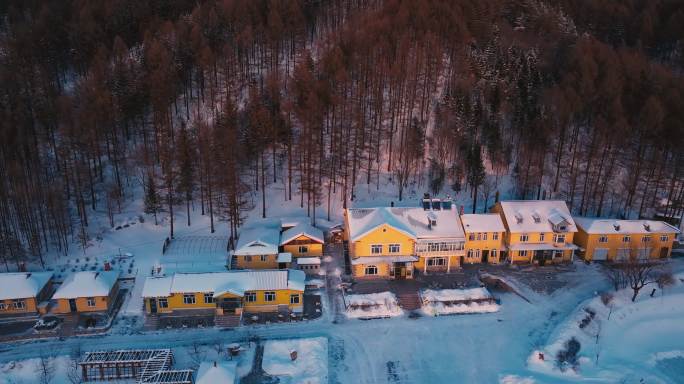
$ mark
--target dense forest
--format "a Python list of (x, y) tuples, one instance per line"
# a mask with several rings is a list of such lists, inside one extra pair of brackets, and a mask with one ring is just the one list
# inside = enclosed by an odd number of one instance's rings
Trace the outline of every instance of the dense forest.
[(7, 265), (31, 258), (41, 262), (47, 252), (65, 252), (75, 245), (87, 246), (92, 215), (107, 213), (111, 220), (126, 202), (144, 195), (145, 212), (170, 218), (170, 236), (174, 230), (174, 210), (188, 210), (196, 203), (212, 221), (228, 220), (232, 237), (238, 233), (251, 197), (262, 199), (262, 214), (267, 217), (266, 190), (271, 183), (285, 184), (285, 199), (296, 199), (312, 216), (329, 209), (331, 197), (350, 205), (358, 188), (379, 188), (383, 178), (391, 183), (400, 201), (413, 182), (434, 193), (468, 193), (476, 211), (484, 211), (499, 191), (502, 176), (511, 178), (514, 198), (556, 198), (566, 200), (575, 214), (637, 218), (653, 214), (658, 206), (668, 216), (682, 215), (684, 195), (684, 2), (676, 0), (200, 0), (29, 0), (0, 2), (0, 262)]

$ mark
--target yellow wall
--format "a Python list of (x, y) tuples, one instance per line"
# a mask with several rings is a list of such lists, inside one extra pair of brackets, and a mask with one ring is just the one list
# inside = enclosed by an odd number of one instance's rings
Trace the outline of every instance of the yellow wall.
[(389, 270), (389, 264), (385, 263), (376, 263), (367, 265), (375, 265), (378, 269), (378, 275), (365, 275), (365, 270), (366, 264), (353, 265), (352, 268), (354, 277), (390, 277)]
[[(303, 307), (303, 291), (287, 290), (272, 290), (276, 292), (276, 300), (272, 302), (266, 302), (264, 299), (264, 290), (256, 291), (256, 302), (247, 302), (243, 301), (243, 307), (246, 312), (255, 312), (276, 311), (278, 305), (283, 305), (287, 304), (291, 310)], [(169, 313), (175, 310), (200, 309), (212, 309), (216, 308), (216, 303), (204, 303), (204, 292), (196, 292), (194, 293), (187, 293), (195, 295), (195, 304), (184, 304), (183, 299), (185, 293), (175, 293), (168, 297), (168, 308), (162, 308), (157, 305), (158, 313)], [(298, 294), (300, 297), (300, 304), (290, 304), (290, 295)], [(145, 307), (147, 313), (151, 313), (149, 299), (145, 299)], [(240, 297), (235, 295), (226, 294), (220, 297)]]
[[(261, 255), (245, 256), (237, 255), (237, 269), (278, 269), (277, 254), (270, 254), (266, 256), (266, 260), (261, 262)], [(247, 261), (247, 258), (251, 258), (251, 261)]]
[(14, 300), (0, 300), (0, 302), (5, 304), (5, 309), (0, 309), (0, 315), (17, 314), (29, 313), (33, 313), (37, 312), (36, 302), (35, 298), (24, 298), (19, 300), (24, 302), (25, 307), (22, 309), (14, 309), (13, 304)]
[[(657, 233), (655, 232), (647, 234), (638, 233), (634, 234), (629, 234), (630, 238), (629, 244), (622, 241), (625, 234), (615, 234), (617, 233), (606, 234), (609, 242), (603, 243), (598, 242), (602, 234), (587, 234), (584, 230), (580, 228), (575, 240), (576, 244), (585, 249), (584, 255), (584, 259), (588, 261), (593, 260), (593, 253), (596, 248), (608, 248), (608, 260), (613, 261), (617, 258), (619, 249), (623, 248), (627, 248), (631, 249), (630, 254), (635, 257), (639, 248), (650, 247), (651, 251), (649, 258), (655, 259), (660, 258), (661, 252), (661, 248), (667, 248), (667, 257), (670, 257), (673, 243), (675, 235), (671, 233)], [(651, 236), (651, 241), (647, 243), (642, 242), (642, 238), (646, 236)], [(661, 241), (660, 237), (667, 234), (668, 241)]]
[[(409, 236), (401, 232), (386, 224), (375, 229), (359, 240), (350, 245), (350, 257), (380, 256), (407, 255), (413, 254), (415, 241)], [(383, 253), (379, 255), (377, 254), (371, 254), (371, 244), (383, 244)], [(389, 244), (400, 244), (400, 252), (395, 254), (389, 252)]]
[[(303, 244), (285, 244), (283, 247), (283, 252), (289, 252), (295, 257), (318, 257), (322, 256), (323, 252), (323, 245), (305, 236), (301, 236), (293, 240), (293, 242), (303, 242)], [(304, 253), (299, 252), (300, 245), (304, 245), (308, 247), (308, 252)]]
[[(490, 254), (488, 258), (488, 263), (497, 264), (501, 259), (501, 251), (503, 247), (505, 232), (498, 232), (498, 240), (494, 240), (493, 237), (494, 232), (487, 232), (487, 240), (477, 240), (477, 233), (473, 233), (475, 240), (470, 240), (470, 232), (466, 232), (465, 251), (464, 263), (478, 263), (482, 262), (482, 250), (489, 250)], [(469, 250), (480, 250), (480, 254), (478, 257), (475, 251), (472, 258), (467, 257)], [(496, 249), (497, 253), (496, 257), (491, 257), (491, 250)]]

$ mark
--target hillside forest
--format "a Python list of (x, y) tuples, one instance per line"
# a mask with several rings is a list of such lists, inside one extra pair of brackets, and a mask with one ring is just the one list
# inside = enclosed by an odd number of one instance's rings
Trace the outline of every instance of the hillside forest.
[[(168, 220), (171, 238), (176, 226), (193, 224), (173, 219), (196, 205), (214, 223), (227, 220), (232, 238), (238, 235), (246, 213), (258, 201), (266, 218), (270, 199), (294, 200), (312, 216), (329, 217), (332, 198), (345, 207), (351, 205), (360, 189), (391, 188), (397, 201), (407, 199), (409, 185), (434, 194), (467, 194), (474, 212), (484, 212), (501, 194), (518, 199), (563, 199), (577, 215), (635, 218), (655, 215), (680, 216), (684, 209), (684, 3), (672, 0), (151, 0), (30, 0), (0, 2), (0, 265), (9, 266), (29, 260), (42, 263), (45, 254), (87, 246), (91, 235), (89, 224), (96, 215), (107, 215), (114, 226), (114, 214), (133, 199), (144, 199), (145, 213)], [(266, 196), (270, 184), (284, 184), (284, 196)]]

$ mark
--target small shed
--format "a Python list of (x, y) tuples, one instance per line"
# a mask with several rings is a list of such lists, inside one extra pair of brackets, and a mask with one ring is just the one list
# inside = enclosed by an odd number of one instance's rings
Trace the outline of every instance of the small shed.
[(304, 271), (308, 275), (314, 275), (319, 273), (321, 264), (321, 257), (301, 257), (296, 259), (297, 265), (297, 269)]

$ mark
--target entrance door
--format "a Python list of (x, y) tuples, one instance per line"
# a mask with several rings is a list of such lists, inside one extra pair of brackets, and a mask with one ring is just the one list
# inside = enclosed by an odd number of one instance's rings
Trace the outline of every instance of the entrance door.
[(149, 298), (150, 306), (150, 312), (154, 314), (155, 313), (157, 313), (157, 301), (155, 298), (151, 298), (150, 300)]
[(278, 268), (281, 269), (287, 269), (287, 267), (286, 263), (281, 262), (281, 263), (278, 264)]
[(71, 312), (75, 312), (77, 311), (76, 300), (74, 299), (69, 299), (69, 304), (70, 310)]
[(482, 253), (482, 263), (488, 263), (489, 250), (483, 250)]
[(668, 247), (661, 247), (660, 256), (660, 258), (667, 258), (668, 256), (669, 251)]
[(542, 266), (545, 264), (544, 252), (542, 251), (535, 251), (534, 258), (538, 263), (541, 267)]

